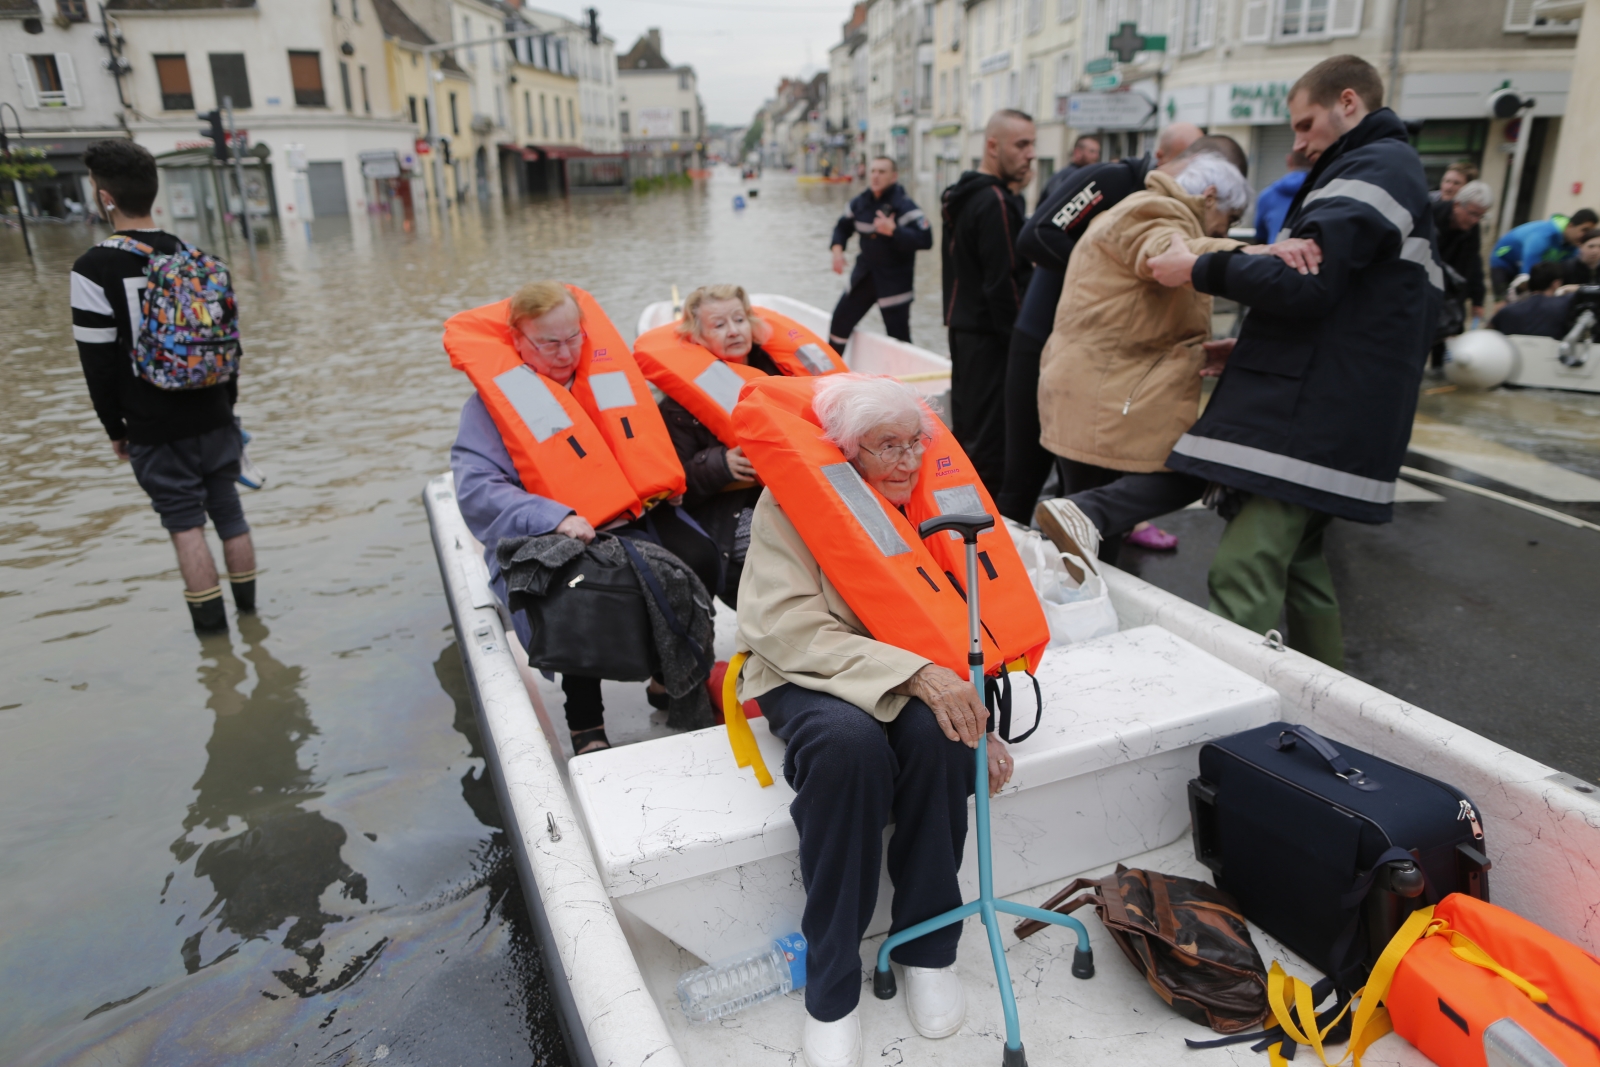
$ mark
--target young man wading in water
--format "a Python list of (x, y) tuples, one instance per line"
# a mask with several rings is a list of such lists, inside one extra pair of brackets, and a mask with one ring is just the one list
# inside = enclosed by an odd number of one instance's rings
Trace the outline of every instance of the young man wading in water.
[[(156, 227), (150, 211), (160, 184), (156, 164), (149, 151), (127, 140), (106, 140), (90, 146), (84, 156), (98, 206), (114, 226), (117, 235), (85, 252), (74, 264), (70, 282), (73, 331), (92, 402), (117, 458), (128, 462), (172, 539), (186, 588), (185, 596), (197, 634), (225, 633), (228, 627), (218, 572), (203, 533), (208, 514), (221, 540), (236, 609), (244, 613), (255, 610), (255, 553), (236, 486), (243, 448), (233, 409), (237, 396), (238, 349), (233, 295), (223, 267)], [(144, 336), (143, 300), (174, 301), (181, 285), (184, 294), (198, 293), (208, 312), (191, 328), (179, 327), (180, 343)], [(153, 266), (173, 284), (146, 294), (146, 275)], [(166, 315), (163, 321), (184, 323), (183, 313)]]

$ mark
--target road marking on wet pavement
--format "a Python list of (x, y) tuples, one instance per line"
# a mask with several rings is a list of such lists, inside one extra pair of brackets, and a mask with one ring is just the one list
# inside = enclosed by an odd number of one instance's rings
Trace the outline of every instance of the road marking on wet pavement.
[(1484, 439), (1467, 428), (1436, 422), (1420, 416), (1415, 421), (1409, 450), (1553, 501), (1567, 503), (1600, 502), (1600, 480), (1558, 466), (1525, 452)]

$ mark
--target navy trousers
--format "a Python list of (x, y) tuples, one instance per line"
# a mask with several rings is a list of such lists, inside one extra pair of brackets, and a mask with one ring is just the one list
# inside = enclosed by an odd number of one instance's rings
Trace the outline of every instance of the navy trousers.
[[(891, 907), (891, 932), (903, 930), (962, 904), (957, 877), (967, 830), (967, 800), (976, 785), (974, 750), (945, 737), (928, 705), (913, 698), (893, 722), (882, 724), (858, 707), (828, 695), (787, 683), (757, 699), (774, 733), (787, 743), (783, 774), (797, 795), (790, 808), (799, 832), (801, 873), (807, 896), (801, 931), (808, 942), (806, 1005), (809, 1015), (827, 1023), (844, 1017), (857, 1006), (863, 982), (859, 946), (876, 905), (883, 831), (892, 816), (896, 827), (889, 843), (887, 867), (895, 891)], [(897, 947), (891, 956), (902, 965), (936, 968), (954, 964), (962, 926), (957, 923)]]
[(831, 344), (841, 353), (855, 327), (874, 305), (878, 304), (887, 334), (891, 337), (909, 343), (911, 339), (909, 326), (912, 294), (901, 294), (906, 298), (888, 306), (879, 305), (879, 297), (871, 274), (867, 274), (840, 297), (833, 314), (829, 330)]

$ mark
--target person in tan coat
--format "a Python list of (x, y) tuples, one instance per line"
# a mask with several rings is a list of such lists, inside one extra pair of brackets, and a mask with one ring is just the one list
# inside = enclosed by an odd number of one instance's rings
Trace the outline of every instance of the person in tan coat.
[[(786, 743), (783, 773), (796, 794), (790, 808), (799, 836), (800, 869), (807, 896), (801, 930), (808, 944), (804, 1054), (808, 1067), (856, 1067), (862, 1057), (858, 1002), (861, 988), (860, 942), (876, 905), (884, 829), (893, 820), (887, 866), (894, 887), (891, 932), (902, 930), (962, 904), (957, 877), (967, 829), (967, 801), (976, 783), (975, 749), (989, 715), (967, 678), (869, 633), (768, 488), (756, 503), (739, 594), (737, 650), (750, 652), (738, 682), (738, 700), (756, 699), (773, 733)], [(892, 506), (905, 507), (916, 485), (927, 438), (926, 417), (911, 387), (891, 379), (844, 373), (817, 379), (814, 407), (826, 438), (838, 447), (867, 484)], [(956, 923), (895, 948), (891, 956), (904, 970), (909, 1020), (923, 1037), (943, 1038), (959, 1030), (967, 1012), (964, 993), (954, 967), (961, 926)], [(998, 792), (1013, 772), (1010, 755), (996, 737), (988, 746), (990, 790)]]
[[(1211, 299), (1191, 288), (1169, 289), (1156, 282), (1147, 263), (1180, 235), (1191, 248), (1215, 253), (1243, 247), (1225, 235), (1248, 207), (1252, 193), (1240, 170), (1218, 153), (1205, 151), (1182, 156), (1149, 174), (1144, 192), (1133, 194), (1097, 219), (1073, 252), (1052, 333), (1042, 353), (1039, 386), (1041, 444), (1058, 457), (1064, 483), (1076, 492), (1107, 484), (1126, 474), (1161, 472), (1175, 442), (1198, 418), (1202, 378), (1219, 373), (1229, 344), (1211, 341)], [(1123, 530), (1099, 529), (1099, 558), (1113, 563)], [(1060, 518), (1045, 502), (1038, 513), (1041, 527), (1058, 542)], [(1273, 246), (1254, 246), (1247, 251), (1288, 254)], [(1077, 536), (1074, 551), (1094, 549)]]

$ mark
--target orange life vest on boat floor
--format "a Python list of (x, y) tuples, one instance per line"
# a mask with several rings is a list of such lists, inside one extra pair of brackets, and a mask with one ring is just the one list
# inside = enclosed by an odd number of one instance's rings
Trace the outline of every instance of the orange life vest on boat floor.
[(454, 367), (468, 374), (501, 434), (525, 490), (566, 504), (597, 528), (617, 517), (635, 518), (656, 502), (685, 492), (685, 475), (646, 382), (627, 346), (600, 306), (584, 290), (567, 286), (582, 312), (585, 341), (570, 391), (527, 366), (515, 351), (507, 299), (457, 314), (446, 321), (443, 343)]
[[(680, 335), (675, 321), (644, 333), (635, 341), (634, 356), (645, 376), (668, 396), (680, 404), (730, 448), (739, 445), (731, 414), (745, 382), (767, 376), (749, 365), (722, 360), (694, 340)], [(757, 313), (772, 328), (769, 340), (761, 345), (785, 376), (804, 377), (843, 372), (848, 369), (834, 350), (807, 328), (786, 317), (764, 308)]]
[[(965, 545), (947, 533), (924, 542), (915, 531), (921, 521), (941, 514), (981, 512), (998, 516), (998, 511), (954, 437), (941, 423), (925, 453), (915, 491), (903, 514), (869, 486), (835, 446), (825, 440), (811, 404), (812, 380), (764, 377), (748, 384), (732, 417), (746, 454), (830, 579), (875, 639), (916, 653), (965, 676), (968, 650)], [(992, 674), (1025, 657), (1029, 670), (1036, 670), (1050, 637), (1047, 619), (1009, 534), (998, 519), (995, 527), (979, 535), (979, 606), (984, 625), (985, 670)]]

